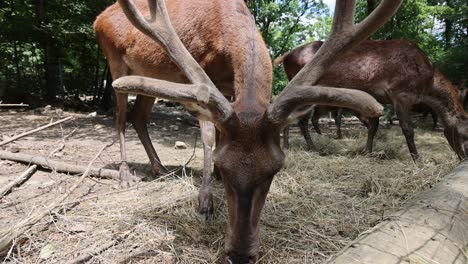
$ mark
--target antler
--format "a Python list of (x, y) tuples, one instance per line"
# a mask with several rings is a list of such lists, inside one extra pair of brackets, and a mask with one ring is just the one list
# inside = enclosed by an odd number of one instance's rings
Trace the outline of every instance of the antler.
[(192, 102), (208, 108), (213, 115), (215, 120), (211, 120), (218, 124), (222, 123), (228, 119), (233, 112), (232, 108), (229, 102), (214, 85), (208, 76), (183, 45), (176, 33), (170, 21), (164, 0), (148, 0), (148, 4), (150, 11), (150, 18), (146, 19), (136, 7), (133, 0), (118, 0), (119, 3), (130, 22), (139, 30), (160, 44), (164, 50), (168, 53), (172, 60), (183, 72), (193, 85), (169, 82), (156, 79), (133, 76), (127, 76), (114, 81), (113, 86), (117, 92), (126, 93), (133, 93), (164, 98), (183, 103)]
[(271, 121), (280, 124), (284, 124), (291, 113), (298, 107), (310, 104), (320, 104), (350, 108), (362, 114), (369, 116), (378, 116), (382, 114), (383, 108), (374, 98), (364, 92), (342, 88), (322, 87), (315, 86), (336, 57), (344, 53), (364, 40), (381, 27), (397, 10), (403, 0), (385, 0), (363, 21), (357, 25), (354, 24), (355, 0), (337, 0), (334, 16), (332, 29), (329, 37), (314, 56), (312, 60), (295, 76), (269, 108), (268, 114)]

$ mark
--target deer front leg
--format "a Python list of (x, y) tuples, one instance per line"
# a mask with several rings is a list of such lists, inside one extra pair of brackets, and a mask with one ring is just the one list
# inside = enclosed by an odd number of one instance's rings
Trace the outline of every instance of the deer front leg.
[(307, 149), (310, 151), (314, 151), (316, 150), (315, 145), (314, 145), (310, 135), (308, 122), (310, 117), (310, 113), (309, 113), (299, 120), (298, 125), (303, 136), (306, 141), (307, 145)]
[(432, 130), (435, 131), (436, 131), (437, 127), (438, 119), (438, 117), (435, 111), (431, 109), (430, 113), (432, 117), (433, 123)]
[(414, 161), (416, 162), (420, 160), (420, 157), (416, 148), (416, 146), (414, 140), (414, 131), (411, 119), (410, 111), (407, 109), (412, 109), (410, 108), (406, 109), (400, 106), (396, 106), (395, 108), (397, 115), (398, 116), (401, 129), (405, 137), (408, 147), (410, 153), (413, 160)]
[(202, 181), (199, 192), (198, 201), (199, 201), (198, 212), (203, 220), (208, 220), (212, 216), (213, 212), (213, 198), (211, 188), (211, 180), (212, 182), (211, 173), (212, 149), (215, 142), (216, 134), (216, 130), (213, 123), (206, 121), (199, 121), (200, 126), (201, 130), (201, 136), (203, 144), (204, 150), (204, 165), (203, 172)]
[(119, 137), (120, 145), (121, 162), (119, 170), (120, 178), (120, 185), (124, 188), (129, 187), (133, 176), (132, 175), (129, 168), (126, 153), (125, 141), (126, 119), (127, 102), (128, 98), (128, 94), (118, 93), (116, 91), (116, 98), (117, 106), (116, 117), (115, 119)]
[(131, 121), (146, 152), (150, 161), (153, 176), (157, 176), (160, 172), (165, 170), (161, 163), (160, 159), (157, 154), (149, 136), (147, 125), (153, 105), (154, 105), (155, 98), (141, 95), (137, 95), (135, 105), (129, 116), (130, 121)]
[(337, 139), (341, 139), (343, 138), (341, 130), (341, 122), (343, 109), (342, 108), (338, 108), (337, 110), (333, 112), (335, 116), (334, 117), (335, 122), (337, 129)]
[(319, 126), (319, 119), (321, 115), (321, 110), (320, 112), (319, 107), (316, 107), (312, 116), (311, 121), (315, 131), (316, 131), (316, 133), (321, 135), (322, 134)]
[(366, 152), (368, 153), (372, 153), (373, 149), (373, 144), (374, 138), (377, 132), (379, 124), (379, 117), (372, 117), (374, 118), (369, 118), (369, 121), (367, 126), (368, 128), (368, 135), (366, 147)]

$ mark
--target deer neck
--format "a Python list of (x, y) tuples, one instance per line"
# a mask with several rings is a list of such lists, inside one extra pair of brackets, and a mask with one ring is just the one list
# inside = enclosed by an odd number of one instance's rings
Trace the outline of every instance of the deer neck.
[(236, 30), (229, 42), (226, 42), (231, 58), (234, 71), (234, 81), (235, 99), (234, 106), (237, 112), (256, 112), (262, 115), (266, 110), (271, 100), (272, 84), (272, 64), (268, 49), (261, 35), (256, 26), (253, 18), (250, 14), (244, 2), (232, 1), (236, 5), (237, 15), (244, 18), (238, 20), (237, 26), (242, 30)]
[(428, 95), (425, 101), (426, 104), (434, 109), (434, 110), (441, 119), (446, 127), (456, 127), (460, 122), (468, 120), (468, 114), (464, 110), (462, 105), (459, 99), (456, 88), (451, 84), (451, 82), (438, 72), (436, 72), (434, 78), (434, 83), (432, 92)]

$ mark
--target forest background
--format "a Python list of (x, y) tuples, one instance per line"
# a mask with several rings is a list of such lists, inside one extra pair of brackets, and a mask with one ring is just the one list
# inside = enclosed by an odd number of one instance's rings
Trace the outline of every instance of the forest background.
[[(59, 104), (80, 110), (100, 109), (108, 112), (112, 107), (112, 95), (111, 78), (107, 63), (98, 45), (91, 25), (98, 14), (116, 1), (112, 0), (2, 0), (0, 4), (0, 101), (11, 103), (27, 103), (37, 106), (49, 104)], [(383, 28), (373, 35), (371, 39), (406, 39), (414, 41), (419, 47), (425, 51), (435, 66), (439, 69), (455, 84), (468, 78), (468, 9), (466, 0), (405, 0), (397, 14)], [(324, 40), (329, 32), (333, 14), (334, 0), (245, 0), (270, 50), (270, 54), (273, 59), (297, 46), (316, 40)], [(357, 21), (361, 20), (379, 4), (380, 0), (357, 0)], [(274, 69), (274, 94), (278, 94), (288, 81), (280, 66)]]

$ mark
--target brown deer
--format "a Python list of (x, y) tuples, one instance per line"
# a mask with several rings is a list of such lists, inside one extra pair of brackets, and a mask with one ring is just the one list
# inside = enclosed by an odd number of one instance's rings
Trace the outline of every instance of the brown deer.
[[(228, 217), (225, 244), (225, 263), (255, 263), (258, 254), (259, 244), (259, 219), (273, 176), (283, 167), (284, 155), (280, 146), (280, 131), (293, 119), (298, 109), (318, 104), (350, 108), (360, 113), (375, 117), (382, 114), (383, 108), (374, 98), (361, 91), (315, 85), (335, 57), (355, 46), (383, 25), (401, 4), (401, 0), (385, 0), (361, 23), (354, 25), (355, 0), (337, 1), (331, 36), (314, 58), (290, 83), (276, 100), (270, 103), (272, 86), (272, 66), (268, 51), (255, 25), (253, 17), (242, 0), (177, 0), (163, 1), (148, 0), (148, 8), (143, 5), (143, 1), (119, 0), (119, 5), (114, 5), (98, 18), (95, 27), (99, 40), (112, 66), (114, 77), (118, 79), (113, 84), (118, 100), (117, 124), (122, 145), (124, 129), (126, 94), (135, 93), (140, 96), (140, 101), (152, 101), (151, 97), (160, 97), (180, 103), (201, 120), (212, 122), (219, 131), (219, 141), (214, 152), (213, 160), (223, 178), (228, 208)], [(147, 103), (133, 111), (134, 117), (147, 115), (150, 110)], [(234, 95), (235, 99), (231, 104), (224, 95)], [(123, 12), (135, 28), (124, 18)], [(135, 73), (142, 76), (124, 76)]]
[[(442, 119), (446, 130), (458, 131), (459, 142), (463, 142), (465, 121), (467, 117), (459, 101), (456, 90), (439, 71), (434, 74), (434, 70), (425, 53), (418, 48), (414, 43), (404, 40), (368, 41), (363, 42), (358, 46), (339, 58), (320, 79), (319, 84), (338, 87), (348, 87), (367, 92), (376, 98), (380, 103), (393, 105), (399, 119), (401, 128), (404, 135), (411, 155), (414, 160), (420, 159), (414, 141), (414, 132), (410, 116), (411, 111), (421, 109), (421, 106), (431, 106), (433, 111)], [(323, 42), (317, 41), (299, 47), (276, 59), (275, 63), (283, 62), (284, 69), (289, 79), (293, 78), (317, 53)], [(372, 153), (373, 140), (378, 128), (378, 118), (370, 118), (368, 122), (368, 138), (366, 150)], [(308, 131), (308, 117), (304, 116), (298, 123), (308, 142), (309, 148), (313, 148)], [(455, 152), (461, 159), (465, 155), (463, 150), (456, 146)], [(357, 113), (362, 120), (366, 118), (361, 116)], [(456, 136), (450, 133), (450, 137)]]

